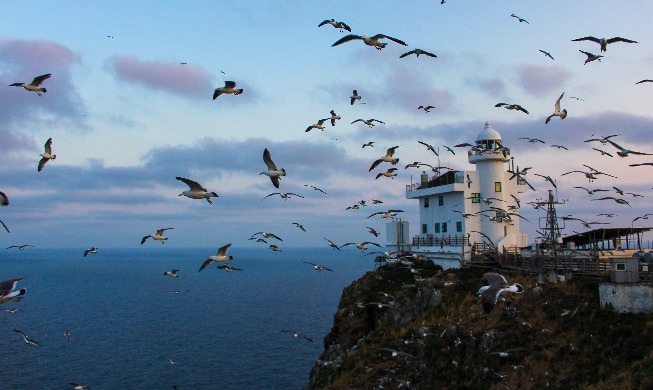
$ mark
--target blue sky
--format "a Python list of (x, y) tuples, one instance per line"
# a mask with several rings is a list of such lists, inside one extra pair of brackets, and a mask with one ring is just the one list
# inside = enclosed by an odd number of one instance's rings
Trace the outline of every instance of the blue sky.
[[(558, 212), (627, 227), (636, 216), (651, 211), (651, 167), (631, 167), (627, 164), (653, 161), (653, 157), (633, 156), (624, 159), (601, 156), (592, 146), (614, 153), (614, 147), (582, 142), (592, 135), (622, 134), (614, 140), (624, 147), (651, 153), (653, 83), (634, 85), (639, 80), (653, 78), (653, 43), (648, 42), (653, 4), (645, 1), (601, 2), (447, 1), (391, 1), (93, 2), (3, 2), (0, 29), (0, 86), (52, 72), (43, 98), (19, 88), (0, 87), (0, 148), (4, 154), (0, 172), (0, 189), (10, 197), (11, 205), (0, 210), (0, 217), (13, 232), (0, 235), (0, 246), (27, 243), (42, 247), (130, 247), (160, 227), (172, 227), (167, 245), (188, 246), (254, 245), (248, 238), (257, 231), (273, 231), (284, 238), (283, 246), (325, 245), (324, 236), (338, 243), (371, 240), (366, 225), (384, 231), (385, 220), (365, 217), (387, 208), (403, 209), (415, 235), (418, 226), (416, 201), (405, 200), (405, 186), (421, 172), (402, 168), (411, 161), (435, 162), (417, 139), (437, 146), (472, 141), (488, 120), (500, 132), (519, 165), (558, 179), (560, 198), (569, 200)], [(384, 34), (406, 41), (408, 48), (391, 42), (380, 52), (357, 41), (331, 47), (344, 34), (320, 21), (332, 18), (346, 22), (355, 34)], [(268, 147), (277, 165), (288, 170), (279, 190), (306, 196), (285, 201), (277, 197), (261, 198), (277, 189), (263, 175), (262, 151)], [(587, 194), (573, 186), (619, 188), (646, 196), (628, 199), (634, 207), (591, 201)], [(371, 163), (397, 144), (401, 168), (396, 179), (375, 178), (367, 170)], [(602, 61), (583, 65), (585, 57), (579, 50), (600, 53), (597, 43), (570, 41), (587, 36), (632, 38), (638, 44), (616, 43), (609, 45)], [(190, 177), (221, 196), (212, 204), (176, 196), (188, 188), (174, 177)], [(589, 183), (582, 175), (559, 175), (582, 167), (583, 163), (618, 177)], [(334, 109), (343, 119), (323, 132), (304, 130)], [(50, 136), (57, 158), (37, 174), (38, 155)], [(569, 117), (543, 124), (563, 90)], [(246, 92), (210, 99), (214, 89), (233, 79)], [(455, 156), (447, 153), (442, 162), (459, 169), (472, 169), (462, 149)], [(533, 175), (529, 179), (539, 191), (522, 194), (522, 202), (545, 196), (548, 185)], [(385, 204), (354, 211), (344, 209), (360, 200), (381, 199)], [(495, 108), (497, 102), (521, 103), (531, 114)], [(435, 53), (438, 58), (398, 56), (415, 47)], [(376, 118), (387, 123), (371, 128), (350, 122), (359, 118)], [(364, 104), (348, 104), (354, 87), (363, 97)], [(535, 222), (542, 214), (525, 206), (523, 215)], [(518, 137), (538, 137), (548, 144), (531, 145)], [(610, 221), (594, 216), (602, 211), (619, 214)], [(521, 226), (533, 238), (537, 222)], [(416, 107), (429, 104), (437, 107), (427, 115)], [(509, 16), (514, 13), (530, 21), (526, 25)], [(570, 151), (552, 149), (549, 144), (564, 144)], [(320, 186), (327, 195), (309, 189), (305, 184)], [(376, 141), (375, 148), (360, 149), (366, 141)], [(309, 232), (299, 231), (291, 222), (303, 223)], [(549, 51), (556, 60), (547, 59), (538, 49)], [(583, 228), (570, 223), (567, 232)]]

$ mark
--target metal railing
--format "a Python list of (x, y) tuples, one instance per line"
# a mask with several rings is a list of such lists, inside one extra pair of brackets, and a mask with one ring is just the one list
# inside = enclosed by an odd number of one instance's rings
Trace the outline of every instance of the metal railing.
[(441, 236), (433, 236), (421, 237), (417, 236), (413, 237), (412, 242), (412, 246), (459, 246), (468, 245), (469, 243), (468, 239), (466, 235), (462, 236), (454, 235), (443, 235)]

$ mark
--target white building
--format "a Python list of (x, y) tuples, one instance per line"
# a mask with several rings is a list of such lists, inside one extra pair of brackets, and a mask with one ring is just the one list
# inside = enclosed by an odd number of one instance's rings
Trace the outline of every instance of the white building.
[(527, 236), (520, 232), (517, 204), (512, 195), (516, 197), (527, 188), (524, 182), (515, 177), (511, 180), (510, 164), (511, 160), (510, 150), (502, 145), (500, 135), (487, 121), (485, 127), (478, 135), (474, 146), (468, 150), (468, 161), (476, 166), (476, 171), (449, 171), (443, 174), (430, 176), (425, 171), (421, 176), (420, 183), (406, 186), (406, 198), (419, 200), (420, 218), (419, 233), (411, 237), (408, 232), (408, 225), (406, 221), (392, 222), (386, 225), (388, 250), (410, 250), (416, 253), (428, 254), (430, 258), (446, 260), (469, 260), (473, 251), (479, 251), (484, 248), (488, 240), (477, 232), (483, 232), (499, 250), (527, 246)]

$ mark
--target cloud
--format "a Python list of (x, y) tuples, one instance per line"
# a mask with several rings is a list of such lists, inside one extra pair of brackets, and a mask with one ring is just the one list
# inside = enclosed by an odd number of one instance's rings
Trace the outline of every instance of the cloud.
[(569, 71), (559, 66), (545, 66), (529, 64), (526, 64), (517, 66), (517, 83), (525, 92), (534, 96), (540, 96), (545, 93), (556, 92), (562, 92), (563, 87), (572, 75)]
[(504, 94), (505, 88), (505, 84), (502, 80), (495, 78), (491, 78), (493, 79), (480, 80), (472, 82), (472, 84), (482, 91), (486, 93), (487, 95), (495, 98)]

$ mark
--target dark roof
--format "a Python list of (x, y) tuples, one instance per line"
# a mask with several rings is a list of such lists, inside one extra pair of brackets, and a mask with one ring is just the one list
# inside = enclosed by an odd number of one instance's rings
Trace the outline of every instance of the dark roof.
[(565, 237), (562, 239), (564, 245), (568, 242), (574, 242), (577, 246), (581, 246), (589, 244), (593, 242), (598, 242), (620, 238), (644, 232), (653, 230), (653, 227), (618, 227), (614, 228), (603, 228), (591, 230), (586, 232)]
[(429, 181), (426, 187), (422, 186), (421, 185), (419, 189), (427, 188), (456, 183), (455, 176), (456, 172), (460, 172), (455, 170), (451, 170), (441, 175), (436, 177)]

